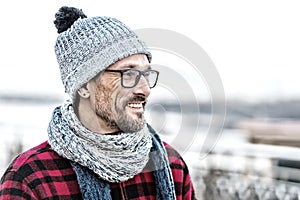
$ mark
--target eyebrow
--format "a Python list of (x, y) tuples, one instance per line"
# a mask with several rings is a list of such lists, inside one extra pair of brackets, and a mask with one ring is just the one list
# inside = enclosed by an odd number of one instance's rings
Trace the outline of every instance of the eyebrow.
[(123, 69), (128, 68), (143, 67), (148, 67), (145, 69), (152, 69), (151, 65), (150, 64), (144, 65), (129, 64), (126, 64), (120, 67), (121, 68)]

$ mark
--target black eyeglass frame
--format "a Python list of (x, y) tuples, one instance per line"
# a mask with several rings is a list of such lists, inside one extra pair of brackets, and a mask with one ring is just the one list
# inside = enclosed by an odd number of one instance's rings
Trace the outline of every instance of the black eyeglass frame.
[[(121, 74), (121, 83), (122, 87), (127, 88), (132, 88), (136, 86), (140, 80), (141, 76), (148, 72), (155, 72), (157, 74), (155, 82), (153, 86), (151, 87), (149, 84), (150, 89), (154, 88), (156, 86), (159, 74), (159, 71), (155, 70), (149, 69), (142, 71), (135, 69), (131, 69), (117, 70), (113, 70), (107, 69), (103, 71), (108, 72), (117, 72)], [(136, 77), (134, 85), (130, 87), (126, 86), (124, 86), (123, 81), (123, 76), (124, 72), (130, 71), (128, 70), (133, 70), (138, 72), (139, 73), (137, 79)]]

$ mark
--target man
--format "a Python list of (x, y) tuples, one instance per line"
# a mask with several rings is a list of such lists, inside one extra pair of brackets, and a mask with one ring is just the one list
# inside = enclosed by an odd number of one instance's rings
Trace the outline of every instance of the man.
[(62, 80), (66, 91), (71, 98), (55, 109), (48, 128), (49, 140), (19, 155), (9, 166), (1, 180), (0, 191), (0, 199), (125, 199), (195, 199), (193, 186), (186, 164), (177, 152), (170, 146), (162, 141), (152, 128), (145, 122), (144, 110), (151, 88), (155, 87), (158, 78), (159, 72), (150, 67), (151, 54), (145, 45), (130, 28), (114, 18), (104, 17), (95, 17), (87, 18), (81, 10), (71, 7), (62, 7), (56, 14), (55, 24), (59, 33), (55, 46), (55, 50), (60, 69)]

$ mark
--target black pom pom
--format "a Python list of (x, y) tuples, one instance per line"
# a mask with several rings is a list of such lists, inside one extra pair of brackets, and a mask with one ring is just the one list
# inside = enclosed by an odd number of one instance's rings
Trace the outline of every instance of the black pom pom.
[(82, 18), (87, 18), (87, 17), (83, 12), (81, 9), (79, 9), (72, 7), (62, 6), (59, 10), (55, 15), (55, 18), (54, 23), (57, 29), (57, 32), (60, 33), (65, 31), (69, 28), (71, 27), (71, 26), (77, 19)]

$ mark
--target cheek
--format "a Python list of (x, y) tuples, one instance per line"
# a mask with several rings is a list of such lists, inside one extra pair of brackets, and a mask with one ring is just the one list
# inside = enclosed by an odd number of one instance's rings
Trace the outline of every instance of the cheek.
[(114, 78), (116, 79), (111, 80), (109, 84), (111, 91), (113, 91), (113, 92), (119, 89), (121, 86), (120, 80), (118, 78)]
[(122, 87), (118, 85), (117, 85), (114, 87), (113, 88), (111, 95), (111, 99), (113, 104), (116, 105), (122, 98), (123, 97), (122, 92)]
[(97, 85), (99, 85), (97, 89), (97, 93), (102, 93), (102, 95), (106, 97), (107, 100), (110, 99), (112, 104), (114, 104), (117, 99), (117, 98), (119, 95), (119, 91), (121, 86), (119, 78), (112, 78), (108, 80), (108, 79), (102, 81)]
[(130, 98), (130, 93), (131, 93), (130, 89), (124, 88), (118, 83), (113, 89), (112, 93), (111, 94), (111, 102), (113, 107), (120, 109), (124, 109), (124, 108), (128, 102), (128, 101)]
[(120, 78), (118, 77), (112, 77), (110, 78), (105, 78), (101, 79), (100, 84), (101, 85), (103, 85), (106, 89), (108, 91), (112, 91), (112, 92), (118, 88), (118, 86), (120, 86), (121, 85), (120, 80)]

